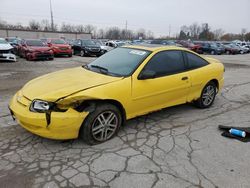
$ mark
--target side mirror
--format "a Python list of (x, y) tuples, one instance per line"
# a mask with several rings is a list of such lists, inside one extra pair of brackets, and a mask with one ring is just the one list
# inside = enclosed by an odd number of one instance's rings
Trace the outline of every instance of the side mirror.
[(144, 70), (139, 74), (138, 79), (138, 80), (142, 80), (155, 78), (156, 74), (156, 72), (151, 70)]

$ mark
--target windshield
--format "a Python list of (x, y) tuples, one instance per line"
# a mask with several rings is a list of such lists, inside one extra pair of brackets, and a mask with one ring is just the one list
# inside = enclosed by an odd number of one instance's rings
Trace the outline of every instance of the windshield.
[(220, 47), (219, 46), (215, 44), (211, 44), (210, 46), (214, 48)]
[(44, 46), (44, 43), (40, 40), (27, 40), (26, 43), (28, 46)]
[(114, 75), (123, 76), (127, 76), (134, 72), (134, 71), (138, 66), (150, 53), (149, 51), (136, 49), (126, 48), (117, 48), (103, 55), (91, 63), (86, 66), (91, 70), (96, 71), (103, 73), (102, 71), (98, 71), (98, 68), (105, 69), (107, 74)]
[(96, 45), (96, 43), (94, 41), (90, 40), (84, 40), (82, 41), (84, 45)]
[(6, 40), (2, 39), (0, 39), (0, 44), (8, 44)]
[(7, 41), (9, 42), (13, 42), (17, 39), (15, 38), (7, 38)]
[(52, 39), (51, 42), (53, 44), (65, 44), (65, 41), (61, 39)]
[(96, 42), (95, 40), (95, 43), (101, 46), (105, 46), (105, 44), (101, 41), (97, 40)]

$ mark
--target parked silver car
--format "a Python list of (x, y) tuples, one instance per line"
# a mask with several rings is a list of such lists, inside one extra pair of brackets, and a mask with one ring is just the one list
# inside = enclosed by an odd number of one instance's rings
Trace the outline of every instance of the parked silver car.
[(15, 62), (16, 60), (16, 56), (14, 55), (14, 51), (13, 46), (10, 45), (5, 39), (1, 38), (0, 39), (0, 60), (3, 60)]

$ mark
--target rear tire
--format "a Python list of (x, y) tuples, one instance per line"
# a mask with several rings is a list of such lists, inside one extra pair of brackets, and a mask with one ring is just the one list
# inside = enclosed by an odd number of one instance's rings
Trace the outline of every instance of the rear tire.
[(122, 117), (121, 113), (117, 107), (111, 104), (97, 104), (96, 109), (87, 116), (82, 125), (79, 134), (80, 136), (87, 144), (92, 145), (102, 143), (114, 137), (117, 133), (122, 123)]
[(210, 82), (206, 84), (202, 91), (200, 98), (194, 102), (195, 105), (200, 108), (209, 108), (213, 103), (216, 95), (217, 89), (216, 84), (212, 81), (210, 81)]

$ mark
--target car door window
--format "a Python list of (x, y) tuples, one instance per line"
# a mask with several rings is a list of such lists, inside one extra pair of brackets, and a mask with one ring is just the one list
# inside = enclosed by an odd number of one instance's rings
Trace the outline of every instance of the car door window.
[(156, 73), (156, 77), (160, 77), (177, 73), (185, 71), (185, 65), (181, 51), (174, 50), (172, 51), (163, 51), (158, 53), (151, 58), (151, 59), (144, 68), (146, 70), (154, 71)]
[(202, 67), (208, 65), (208, 62), (203, 59), (200, 57), (194, 54), (189, 52), (185, 52), (186, 54), (187, 59), (188, 63), (188, 69), (194, 69)]

